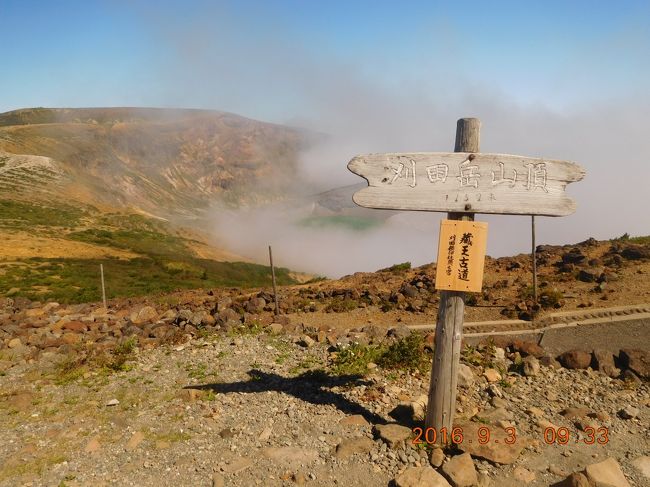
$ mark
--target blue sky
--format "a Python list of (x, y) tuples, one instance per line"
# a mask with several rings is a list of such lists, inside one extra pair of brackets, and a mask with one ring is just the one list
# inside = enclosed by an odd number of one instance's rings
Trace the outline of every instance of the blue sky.
[(188, 106), (230, 110), (261, 119), (281, 121), (308, 116), (319, 94), (310, 81), (347, 76), (389, 93), (412, 89), (431, 99), (455, 97), (460, 84), (465, 94), (475, 91), (503, 94), (517, 104), (541, 104), (557, 109), (642, 91), (650, 80), (650, 10), (648, 2), (545, 1), (541, 2), (327, 1), (132, 1), (120, 0), (66, 1), (0, 0), (0, 111), (30, 106)]

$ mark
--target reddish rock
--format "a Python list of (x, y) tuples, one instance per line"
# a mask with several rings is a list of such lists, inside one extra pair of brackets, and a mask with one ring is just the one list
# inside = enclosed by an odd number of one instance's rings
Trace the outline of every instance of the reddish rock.
[(370, 438), (364, 437), (358, 437), (354, 438), (350, 438), (342, 440), (337, 446), (335, 456), (338, 458), (346, 458), (354, 454), (363, 454), (369, 452), (374, 447), (375, 443)]
[[(479, 457), (495, 463), (504, 464), (510, 464), (514, 463), (523, 449), (530, 442), (518, 434), (516, 440), (510, 444), (506, 443), (506, 440), (511, 441), (512, 437), (504, 430), (495, 426), (490, 429), (490, 441), (483, 445), (478, 442), (479, 434), (479, 429), (485, 425), (470, 422), (466, 422), (458, 425), (463, 431), (463, 440), (457, 447), (462, 451), (468, 453), (473, 457)], [(468, 442), (471, 438), (472, 442)]]
[(79, 321), (69, 321), (65, 323), (64, 323), (61, 329), (82, 333), (86, 331), (87, 331), (87, 324)]
[(448, 462), (442, 465), (442, 471), (449, 480), (452, 486), (457, 487), (472, 487), (478, 483), (478, 476), (470, 454), (466, 453), (452, 457)]
[(630, 487), (629, 483), (622, 472), (619, 465), (615, 459), (611, 458), (608, 458), (601, 462), (587, 466), (584, 472), (591, 485), (599, 486), (624, 487)]
[(558, 357), (559, 362), (565, 367), (569, 369), (584, 369), (588, 368), (591, 364), (591, 354), (587, 352), (579, 350), (573, 350), (565, 352)]
[(547, 354), (542, 347), (533, 342), (527, 341), (515, 340), (512, 345), (513, 350), (519, 352), (522, 356), (526, 356), (531, 355), (536, 358), (539, 359), (545, 356)]
[(589, 481), (583, 473), (577, 472), (573, 473), (563, 480), (552, 485), (551, 487), (592, 487)]
[(551, 367), (556, 369), (561, 368), (561, 364), (554, 358), (550, 356), (546, 355), (539, 359), (540, 366), (541, 365), (542, 365), (546, 367)]
[(424, 467), (410, 467), (393, 480), (396, 487), (450, 487), (450, 485), (445, 478), (429, 466)]
[(561, 411), (561, 415), (568, 419), (580, 419), (586, 417), (591, 411), (587, 408), (571, 407)]
[(650, 354), (646, 351), (634, 349), (621, 349), (619, 355), (619, 357), (622, 367), (630, 370), (640, 377), (646, 379), (650, 379)]
[(599, 371), (610, 377), (618, 377), (621, 371), (615, 366), (614, 359), (614, 355), (606, 350), (597, 349), (593, 351), (593, 362), (594, 369)]
[(75, 333), (70, 332), (68, 333), (64, 333), (61, 338), (61, 340), (64, 344), (73, 345), (77, 344), (81, 342), (81, 337), (80, 335)]
[(136, 311), (130, 314), (130, 318), (131, 322), (137, 325), (157, 320), (158, 315), (156, 311), (153, 307), (149, 306), (145, 306)]

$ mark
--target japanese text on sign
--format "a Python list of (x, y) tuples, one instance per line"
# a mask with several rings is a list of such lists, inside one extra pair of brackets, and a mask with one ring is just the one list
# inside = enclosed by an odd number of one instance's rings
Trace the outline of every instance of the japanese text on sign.
[(436, 289), (476, 292), (480, 292), (482, 286), (483, 272), (487, 235), (487, 223), (483, 222), (444, 220), (441, 223), (436, 284)]
[[(483, 174), (488, 173), (492, 177), (483, 180), (483, 189), (488, 189), (500, 185), (506, 185), (513, 188), (518, 183), (526, 190), (530, 191), (541, 190), (548, 193), (547, 184), (547, 172), (546, 163), (529, 163), (506, 168), (504, 162), (498, 162), (498, 169), (494, 170), (479, 169), (478, 165), (473, 163), (472, 159), (468, 158), (459, 163), (452, 174), (458, 183), (457, 188), (479, 188), (479, 183)], [(417, 184), (417, 168), (416, 161), (410, 158), (401, 156), (389, 167), (393, 177), (384, 179), (386, 184), (392, 185), (399, 179), (405, 179), (410, 187), (415, 188)], [(428, 181), (433, 184), (440, 183), (446, 183), (451, 170), (448, 163), (439, 163), (437, 164), (429, 165), (424, 168)]]

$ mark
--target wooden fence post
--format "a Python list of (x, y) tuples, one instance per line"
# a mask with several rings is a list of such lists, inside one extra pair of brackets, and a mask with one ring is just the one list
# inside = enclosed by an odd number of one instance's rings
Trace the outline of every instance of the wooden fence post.
[(103, 268), (103, 264), (100, 263), (100, 271), (101, 279), (102, 291), (102, 295), (103, 305), (104, 309), (107, 309), (106, 294), (105, 289), (105, 285)]
[(536, 305), (538, 304), (537, 283), (537, 277), (536, 254), (536, 249), (535, 226), (535, 216), (531, 214), (532, 238), (532, 262), (533, 284), (533, 296), (534, 304)]
[(275, 307), (275, 311), (274, 313), (276, 316), (279, 315), (279, 308), (277, 292), (276, 279), (274, 267), (272, 254), (272, 250), (271, 246), (269, 246), (269, 250), (270, 264), (272, 275), (272, 281), (274, 297)]
[[(457, 377), (460, 359), (462, 332), (464, 317), (464, 301), (465, 293), (457, 291), (441, 291), (437, 324), (435, 336), (435, 350), (432, 368), (425, 427), (435, 429), (438, 442), (450, 441), (456, 405)], [(480, 120), (475, 118), (462, 118), (457, 121), (455, 152), (466, 152), (475, 153), (480, 151)], [(448, 219), (455, 220), (473, 221), (474, 217), (473, 213), (448, 213)], [(441, 433), (442, 428), (446, 428), (447, 434)]]

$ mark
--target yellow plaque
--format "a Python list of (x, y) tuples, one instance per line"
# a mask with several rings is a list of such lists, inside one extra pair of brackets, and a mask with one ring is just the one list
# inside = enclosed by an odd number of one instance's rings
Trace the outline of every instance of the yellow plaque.
[(442, 220), (441, 223), (435, 287), (440, 290), (447, 290), (473, 292), (480, 292), (482, 287), (487, 237), (487, 222), (482, 222), (447, 220)]

